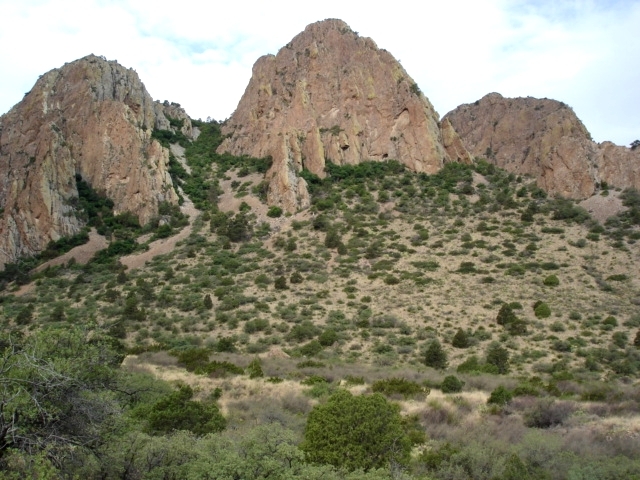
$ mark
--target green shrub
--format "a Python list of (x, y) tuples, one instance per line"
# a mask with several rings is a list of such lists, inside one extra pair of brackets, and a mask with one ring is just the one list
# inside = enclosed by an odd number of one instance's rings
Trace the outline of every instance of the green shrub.
[(313, 340), (299, 348), (299, 352), (303, 355), (309, 357), (315, 356), (322, 351), (323, 347), (321, 343), (317, 340)]
[(388, 285), (395, 285), (400, 283), (400, 280), (396, 277), (392, 275), (386, 275), (384, 279), (384, 283), (385, 283)]
[(286, 279), (284, 276), (279, 276), (281, 277), (276, 278), (274, 282), (274, 288), (277, 290), (284, 290), (288, 289), (288, 287)]
[(547, 318), (551, 315), (551, 311), (550, 307), (545, 303), (540, 301), (535, 303), (534, 309), (534, 313), (537, 318)]
[(188, 371), (193, 372), (206, 366), (209, 362), (210, 351), (206, 349), (196, 348), (192, 348), (177, 353), (178, 365), (184, 367)]
[(507, 404), (512, 400), (513, 396), (512, 392), (503, 386), (499, 386), (491, 392), (489, 399), (487, 401), (488, 404), (492, 404), (496, 405), (503, 406)]
[(254, 358), (249, 364), (246, 368), (246, 371), (251, 379), (265, 377), (262, 369), (262, 364), (259, 358)]
[(504, 374), (508, 373), (510, 367), (509, 364), (509, 355), (508, 351), (497, 342), (492, 342), (489, 346), (487, 350), (486, 359), (486, 364), (494, 366), (499, 374)]
[(444, 393), (456, 393), (462, 391), (464, 383), (459, 379), (456, 376), (450, 375), (444, 378), (440, 386), (441, 391)]
[(505, 326), (514, 321), (518, 319), (517, 318), (511, 306), (505, 303), (501, 307), (496, 317), (496, 322), (500, 325)]
[(303, 442), (300, 447), (306, 454), (306, 461), (318, 464), (328, 464), (351, 471), (358, 469), (387, 468), (392, 464), (402, 465), (408, 463), (410, 456), (411, 444), (404, 430), (399, 405), (389, 403), (381, 394), (354, 396), (346, 390), (339, 390), (329, 398), (327, 402), (314, 407), (308, 416)]
[(467, 333), (460, 327), (452, 339), (452, 346), (459, 348), (465, 348), (469, 347), (469, 338)]
[(574, 412), (576, 408), (572, 402), (558, 401), (548, 398), (543, 398), (538, 400), (534, 406), (524, 413), (525, 426), (536, 428), (549, 428), (563, 424), (566, 419)]
[(440, 343), (436, 338), (430, 344), (425, 353), (425, 357), (424, 361), (425, 365), (433, 368), (442, 370), (446, 368), (448, 363), (447, 355)]
[(374, 392), (381, 393), (386, 396), (397, 395), (402, 395), (405, 399), (419, 394), (429, 393), (426, 389), (415, 382), (400, 378), (394, 377), (377, 381), (372, 384), (372, 391)]
[(330, 328), (323, 331), (321, 335), (318, 338), (318, 340), (322, 346), (326, 347), (331, 346), (338, 340), (338, 335), (335, 330)]
[(183, 385), (176, 391), (166, 396), (155, 403), (144, 416), (147, 423), (147, 432), (156, 435), (163, 435), (182, 430), (187, 430), (197, 435), (219, 432), (226, 428), (226, 421), (215, 404), (199, 402), (191, 400), (194, 393), (191, 387)]
[(273, 218), (277, 218), (281, 216), (283, 212), (282, 208), (279, 207), (274, 205), (274, 206), (269, 207), (268, 211), (267, 212), (267, 216)]
[(559, 285), (559, 280), (557, 276), (555, 275), (549, 275), (543, 280), (543, 284), (546, 286), (550, 286), (554, 287)]

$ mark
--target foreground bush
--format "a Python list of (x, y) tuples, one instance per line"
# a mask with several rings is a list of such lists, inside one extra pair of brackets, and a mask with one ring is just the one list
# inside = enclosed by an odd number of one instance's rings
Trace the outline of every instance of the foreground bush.
[(390, 462), (404, 464), (408, 463), (410, 451), (410, 442), (404, 431), (398, 405), (390, 403), (380, 394), (355, 396), (344, 390), (339, 390), (328, 399), (327, 403), (318, 405), (309, 413), (306, 426), (304, 440), (301, 447), (309, 461), (320, 464), (329, 464), (352, 471), (360, 468), (365, 470), (388, 466)]

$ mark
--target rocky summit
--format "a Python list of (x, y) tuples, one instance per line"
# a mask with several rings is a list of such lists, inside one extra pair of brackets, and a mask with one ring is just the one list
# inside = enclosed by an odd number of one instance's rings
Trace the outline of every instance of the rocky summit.
[(177, 196), (168, 172), (169, 151), (152, 138), (153, 129), (170, 129), (169, 118), (180, 119), (184, 136), (191, 136), (191, 122), (185, 112), (175, 104), (154, 102), (135, 71), (98, 56), (91, 55), (44, 74), (22, 101), (0, 119), (0, 204), (2, 208), (0, 219), (0, 265), (41, 251), (49, 241), (76, 234), (84, 223), (76, 216), (75, 201), (78, 196), (75, 179), (78, 174), (96, 190), (112, 200), (116, 212), (130, 211), (144, 224), (156, 213), (160, 201), (177, 202)]
[(633, 150), (606, 142), (599, 144), (592, 141), (589, 132), (570, 107), (560, 101), (531, 98), (505, 98), (497, 93), (491, 93), (472, 104), (461, 105), (445, 116), (443, 122), (449, 122), (460, 136), (465, 147), (475, 156), (485, 157), (500, 167), (516, 174), (526, 174), (535, 177), (539, 186), (551, 194), (576, 199), (584, 199), (594, 194), (600, 185), (605, 184), (619, 188), (640, 187), (640, 149)]
[(273, 165), (269, 173), (269, 203), (281, 205), (291, 211), (309, 205), (306, 183), (297, 174), (303, 169), (324, 177), (325, 160), (340, 164), (356, 164), (363, 161), (397, 159), (414, 172), (436, 173), (446, 161), (471, 161), (470, 156), (448, 123), (444, 133), (440, 128), (439, 117), (431, 104), (401, 65), (388, 51), (378, 48), (373, 40), (360, 36), (341, 20), (329, 19), (310, 25), (275, 55), (262, 56), (254, 65), (252, 77), (236, 110), (225, 125), (223, 133), (229, 136), (217, 151), (257, 157), (272, 156)]

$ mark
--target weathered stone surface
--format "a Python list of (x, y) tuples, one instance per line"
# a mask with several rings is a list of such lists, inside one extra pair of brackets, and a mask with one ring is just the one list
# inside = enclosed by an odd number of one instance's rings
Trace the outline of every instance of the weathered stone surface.
[(586, 198), (593, 194), (602, 182), (617, 187), (640, 187), (640, 150), (635, 151), (606, 142), (599, 144), (592, 141), (589, 132), (571, 109), (563, 103), (554, 100), (527, 98), (505, 98), (496, 93), (491, 93), (474, 103), (461, 105), (444, 117), (443, 124), (449, 120), (471, 155), (485, 157), (500, 167), (516, 174), (527, 174), (535, 177), (539, 186), (551, 194), (578, 199)]
[[(304, 168), (320, 176), (324, 175), (325, 159), (338, 164), (354, 164), (369, 160), (397, 159), (416, 172), (436, 173), (450, 157), (444, 145), (437, 114), (431, 104), (400, 64), (389, 52), (377, 48), (373, 40), (359, 36), (340, 20), (330, 19), (310, 25), (275, 55), (263, 56), (255, 63), (251, 80), (236, 110), (224, 127), (223, 133), (229, 135), (218, 151), (259, 157), (272, 156), (274, 163), (268, 174), (270, 185), (268, 202), (279, 204), (291, 211), (309, 205), (305, 182), (297, 174)], [(461, 144), (456, 144), (452, 131), (448, 131), (453, 160), (466, 158)]]
[(79, 174), (98, 191), (113, 199), (116, 212), (131, 211), (145, 224), (156, 212), (160, 201), (176, 202), (177, 198), (168, 171), (168, 151), (150, 137), (154, 128), (169, 128), (167, 114), (184, 120), (183, 132), (190, 135), (191, 124), (185, 113), (176, 105), (164, 105), (153, 101), (135, 71), (103, 58), (91, 55), (44, 74), (20, 103), (0, 118), (0, 232), (0, 264), (41, 251), (49, 241), (77, 233), (82, 226), (75, 209), (77, 194), (74, 175)]

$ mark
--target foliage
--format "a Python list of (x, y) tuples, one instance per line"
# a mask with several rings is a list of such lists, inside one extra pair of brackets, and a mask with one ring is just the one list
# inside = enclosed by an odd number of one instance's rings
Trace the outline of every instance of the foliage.
[(277, 218), (281, 216), (283, 212), (282, 208), (277, 206), (272, 206), (268, 209), (267, 214), (267, 216), (273, 218)]
[(505, 326), (517, 320), (517, 318), (511, 306), (505, 303), (501, 307), (498, 313), (496, 318), (496, 322), (500, 325)]
[(453, 375), (449, 375), (444, 378), (440, 385), (440, 388), (443, 393), (457, 393), (462, 391), (464, 384), (459, 378)]
[(105, 426), (114, 418), (118, 410), (115, 391), (118, 380), (117, 368), (123, 357), (112, 347), (118, 343), (110, 338), (87, 329), (65, 327), (61, 329), (53, 328), (43, 329), (22, 340), (4, 337), (0, 342), (0, 425), (0, 461), (10, 448), (31, 455), (44, 453), (51, 459), (61, 459), (81, 452), (99, 443)]
[(262, 364), (259, 358), (254, 358), (249, 364), (246, 368), (247, 373), (249, 374), (249, 378), (253, 379), (256, 378), (260, 378), (264, 377), (263, 369), (262, 368)]
[(308, 461), (319, 464), (329, 464), (349, 470), (379, 468), (397, 464), (407, 464), (409, 457), (410, 443), (403, 429), (399, 406), (389, 403), (381, 394), (354, 396), (346, 390), (338, 390), (326, 403), (315, 406), (308, 416), (304, 438), (300, 448), (306, 453)]
[(512, 400), (513, 396), (512, 392), (501, 385), (492, 391), (488, 400), (487, 401), (488, 404), (493, 404), (502, 406), (508, 404)]
[(447, 359), (447, 355), (440, 343), (436, 338), (430, 344), (425, 353), (425, 357), (424, 361), (425, 365), (433, 368), (442, 370), (446, 368), (448, 363)]
[(547, 318), (551, 315), (551, 311), (550, 307), (546, 303), (539, 301), (534, 306), (534, 313), (537, 318)]
[(546, 286), (550, 286), (554, 287), (559, 285), (559, 280), (557, 276), (555, 275), (550, 275), (543, 280), (543, 284)]
[(493, 366), (497, 369), (497, 373), (502, 374), (508, 373), (510, 367), (509, 362), (509, 355), (508, 351), (497, 342), (492, 342), (489, 346), (487, 350), (486, 357), (486, 363)]
[(401, 395), (406, 398), (421, 394), (429, 393), (426, 389), (415, 382), (400, 378), (395, 377), (391, 378), (379, 380), (373, 383), (371, 388), (373, 392), (381, 393), (386, 396)]
[(338, 339), (338, 334), (334, 329), (330, 328), (323, 331), (318, 338), (320, 344), (325, 347), (332, 346)]
[(456, 348), (461, 348), (463, 349), (469, 347), (470, 343), (468, 335), (464, 329), (459, 328), (452, 340), (452, 345)]
[(190, 386), (180, 385), (178, 390), (167, 395), (159, 400), (146, 411), (141, 409), (139, 415), (143, 415), (147, 422), (146, 429), (150, 434), (161, 435), (180, 430), (187, 430), (197, 435), (203, 435), (221, 431), (226, 428), (226, 421), (214, 403), (203, 403), (192, 400), (194, 392)]

